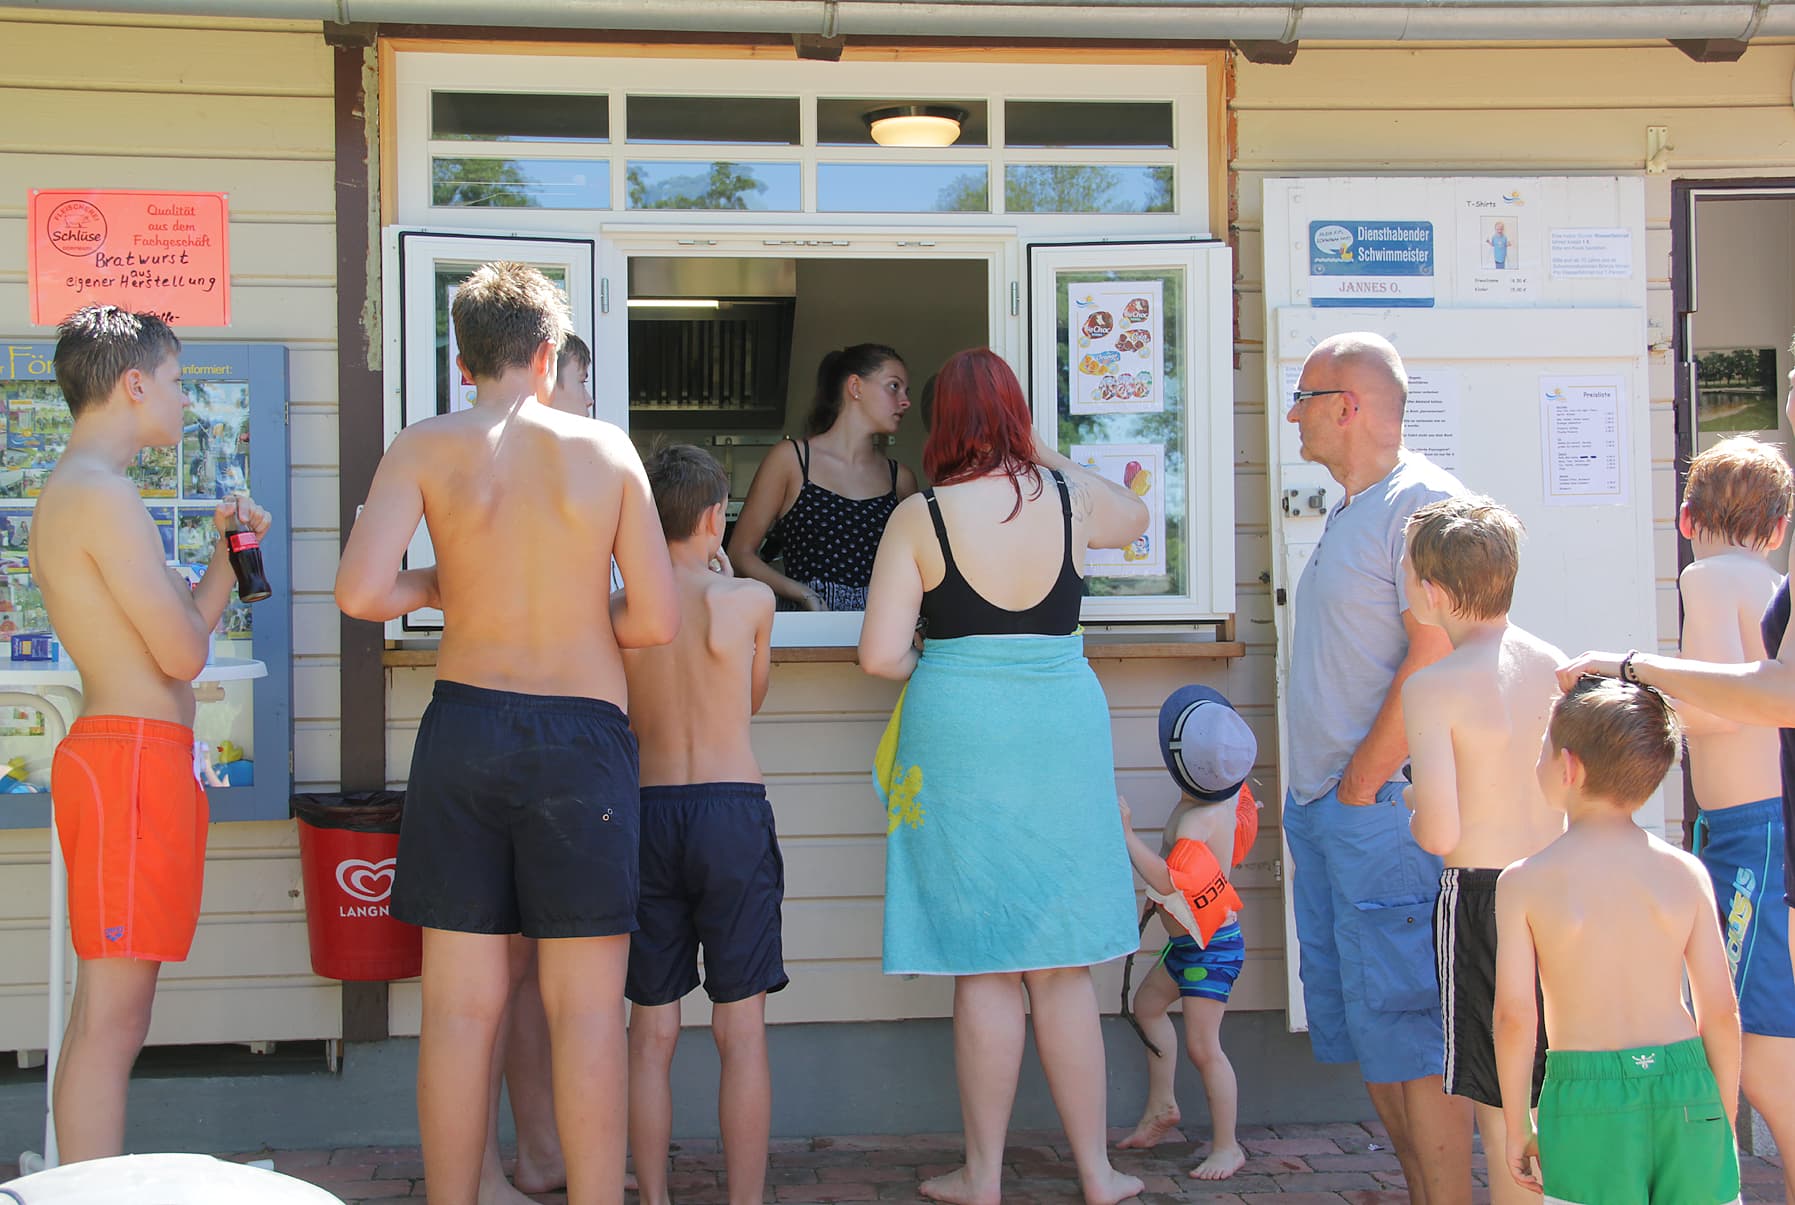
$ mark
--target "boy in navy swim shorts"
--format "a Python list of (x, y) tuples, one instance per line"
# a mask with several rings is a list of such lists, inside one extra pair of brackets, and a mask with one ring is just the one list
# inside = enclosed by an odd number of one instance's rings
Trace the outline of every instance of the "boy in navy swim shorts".
[(667, 646), (625, 653), (633, 727), (641, 748), (641, 898), (630, 950), (626, 993), (630, 1004), (630, 1137), (642, 1205), (666, 1205), (672, 1102), (668, 1075), (680, 1031), (680, 1000), (699, 985), (698, 958), (702, 948), (705, 989), (712, 1002), (712, 1030), (722, 1063), (719, 1113), (731, 1205), (759, 1205), (765, 1190), (771, 1095), (764, 1026), (765, 996), (786, 987), (781, 941), (783, 867), (771, 809), (749, 738), (750, 720), (768, 691), (774, 594), (760, 581), (735, 577), (722, 549), (729, 478), (709, 454), (691, 445), (672, 445), (649, 457), (647, 472), (674, 566), (681, 616), (680, 634)]
[(1189, 1174), (1192, 1179), (1220, 1180), (1235, 1174), (1246, 1158), (1235, 1137), (1238, 1081), (1218, 1037), (1227, 1003), (1244, 963), (1244, 938), (1237, 918), (1241, 903), (1223, 868), (1241, 864), (1257, 836), (1257, 807), (1245, 782), (1258, 752), (1253, 732), (1223, 696), (1209, 688), (1191, 684), (1172, 693), (1160, 712), (1160, 743), (1165, 766), (1182, 793), (1164, 826), (1161, 848), (1155, 852), (1133, 830), (1128, 803), (1120, 800), (1130, 855), (1170, 938), (1133, 1000), (1133, 1013), (1149, 1051), (1149, 1097), (1136, 1130), (1119, 1144), (1123, 1148), (1152, 1148), (1182, 1119), (1175, 1097), (1175, 1030), (1168, 1011), (1173, 1003), (1182, 1001), (1187, 1054), (1203, 1078), (1212, 1125), (1211, 1153)]
[[(509, 934), (539, 939), (537, 976), (549, 1025), (554, 1080), (578, 1088), (562, 1094), (556, 1120), (565, 1153), (569, 1205), (622, 1201), (627, 1059), (622, 992), (637, 901), (639, 803), (635, 745), (623, 711), (628, 696), (620, 649), (671, 640), (680, 617), (667, 553), (639, 457), (620, 428), (549, 408), (560, 347), (571, 326), (566, 301), (556, 286), (533, 267), (487, 264), (460, 284), (451, 307), (461, 368), (476, 384), (473, 406), (407, 426), (387, 449), (342, 556), (336, 587), (338, 604), (353, 617), (379, 621), (438, 606), (444, 622), (435, 694), (421, 721), (414, 749), (391, 908), (394, 917), (424, 927), (418, 1121), (431, 1199), (439, 1205), (472, 1205), (478, 1199), (499, 1031), (512, 987)], [(435, 551), (435, 565), (404, 570), (404, 557), (422, 518)], [(592, 604), (608, 595), (613, 554), (630, 588), (629, 599), (595, 618)]]
[[(1784, 859), (1785, 838), (1777, 728), (1729, 722), (1679, 703), (1687, 737), (1691, 781), (1699, 812), (1693, 847), (1712, 879), (1744, 1031), (1743, 1092), (1783, 1150), (1795, 1145), (1795, 973), (1791, 967)], [(1767, 559), (1786, 537), (1795, 478), (1779, 449), (1747, 435), (1721, 441), (1692, 459), (1678, 523), (1696, 558), (1681, 572), (1679, 584), (1683, 613), (1681, 654), (1691, 659), (1721, 663), (1755, 662), (1774, 657), (1778, 650), (1766, 647), (1759, 622), (1778, 590), (1781, 576)], [(1785, 1192), (1795, 1197), (1795, 1163), (1785, 1169)]]

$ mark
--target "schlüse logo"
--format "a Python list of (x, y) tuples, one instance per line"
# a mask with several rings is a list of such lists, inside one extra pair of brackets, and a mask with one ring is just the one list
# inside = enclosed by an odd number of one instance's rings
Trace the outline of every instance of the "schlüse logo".
[(344, 892), (355, 899), (371, 904), (384, 903), (390, 897), (396, 870), (396, 858), (386, 858), (376, 863), (358, 859), (346, 859), (339, 863), (335, 873), (337, 882)]

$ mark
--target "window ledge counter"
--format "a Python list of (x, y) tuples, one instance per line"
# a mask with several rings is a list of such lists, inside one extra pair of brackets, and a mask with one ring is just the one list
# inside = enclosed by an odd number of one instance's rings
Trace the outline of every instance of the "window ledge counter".
[[(1245, 655), (1245, 643), (1237, 640), (1218, 640), (1204, 633), (1174, 632), (1128, 632), (1101, 631), (1086, 633), (1085, 640), (1086, 656), (1091, 659), (1238, 659)], [(852, 646), (777, 646), (772, 649), (772, 662), (777, 663), (854, 663), (858, 651)], [(435, 648), (390, 648), (383, 651), (382, 663), (385, 668), (419, 668), (435, 666), (437, 657)]]

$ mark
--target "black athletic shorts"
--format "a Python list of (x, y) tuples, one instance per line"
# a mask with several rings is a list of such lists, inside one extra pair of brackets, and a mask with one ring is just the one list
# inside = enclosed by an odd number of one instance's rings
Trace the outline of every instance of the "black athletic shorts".
[[(1444, 1091), (1495, 1107), (1501, 1106), (1493, 1033), (1497, 936), (1495, 901), (1499, 869), (1445, 868), (1433, 921), (1445, 1045)], [(1545, 1073), (1547, 1045), (1543, 1006), (1536, 996), (1540, 1016), (1534, 1060), (1531, 1103), (1537, 1104)]]
[(642, 788), (641, 891), (637, 928), (632, 936), (625, 995), (636, 1005), (661, 1005), (676, 1002), (700, 984), (697, 963), (702, 946), (705, 990), (714, 1003), (729, 1003), (780, 990), (789, 983), (782, 962), (781, 911), (783, 896), (783, 866), (771, 808), (761, 783), (707, 783)]
[(527, 695), (439, 680), (418, 731), (403, 817), (390, 913), (406, 923), (452, 931), (560, 938), (621, 935), (633, 931), (638, 897), (638, 754), (624, 713), (611, 702), (583, 697)]

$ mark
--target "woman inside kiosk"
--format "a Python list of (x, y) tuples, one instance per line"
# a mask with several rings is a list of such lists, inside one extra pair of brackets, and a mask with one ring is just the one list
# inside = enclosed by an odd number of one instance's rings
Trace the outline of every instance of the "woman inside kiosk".
[[(768, 455), (755, 475), (727, 549), (738, 574), (768, 583), (783, 610), (863, 610), (874, 558), (885, 524), (898, 502), (918, 490), (912, 470), (885, 456), (875, 437), (895, 434), (909, 405), (907, 368), (897, 352), (881, 344), (863, 343), (828, 353), (819, 365), (815, 398), (803, 440), (790, 439)], [(768, 563), (777, 542), (783, 572)]]

